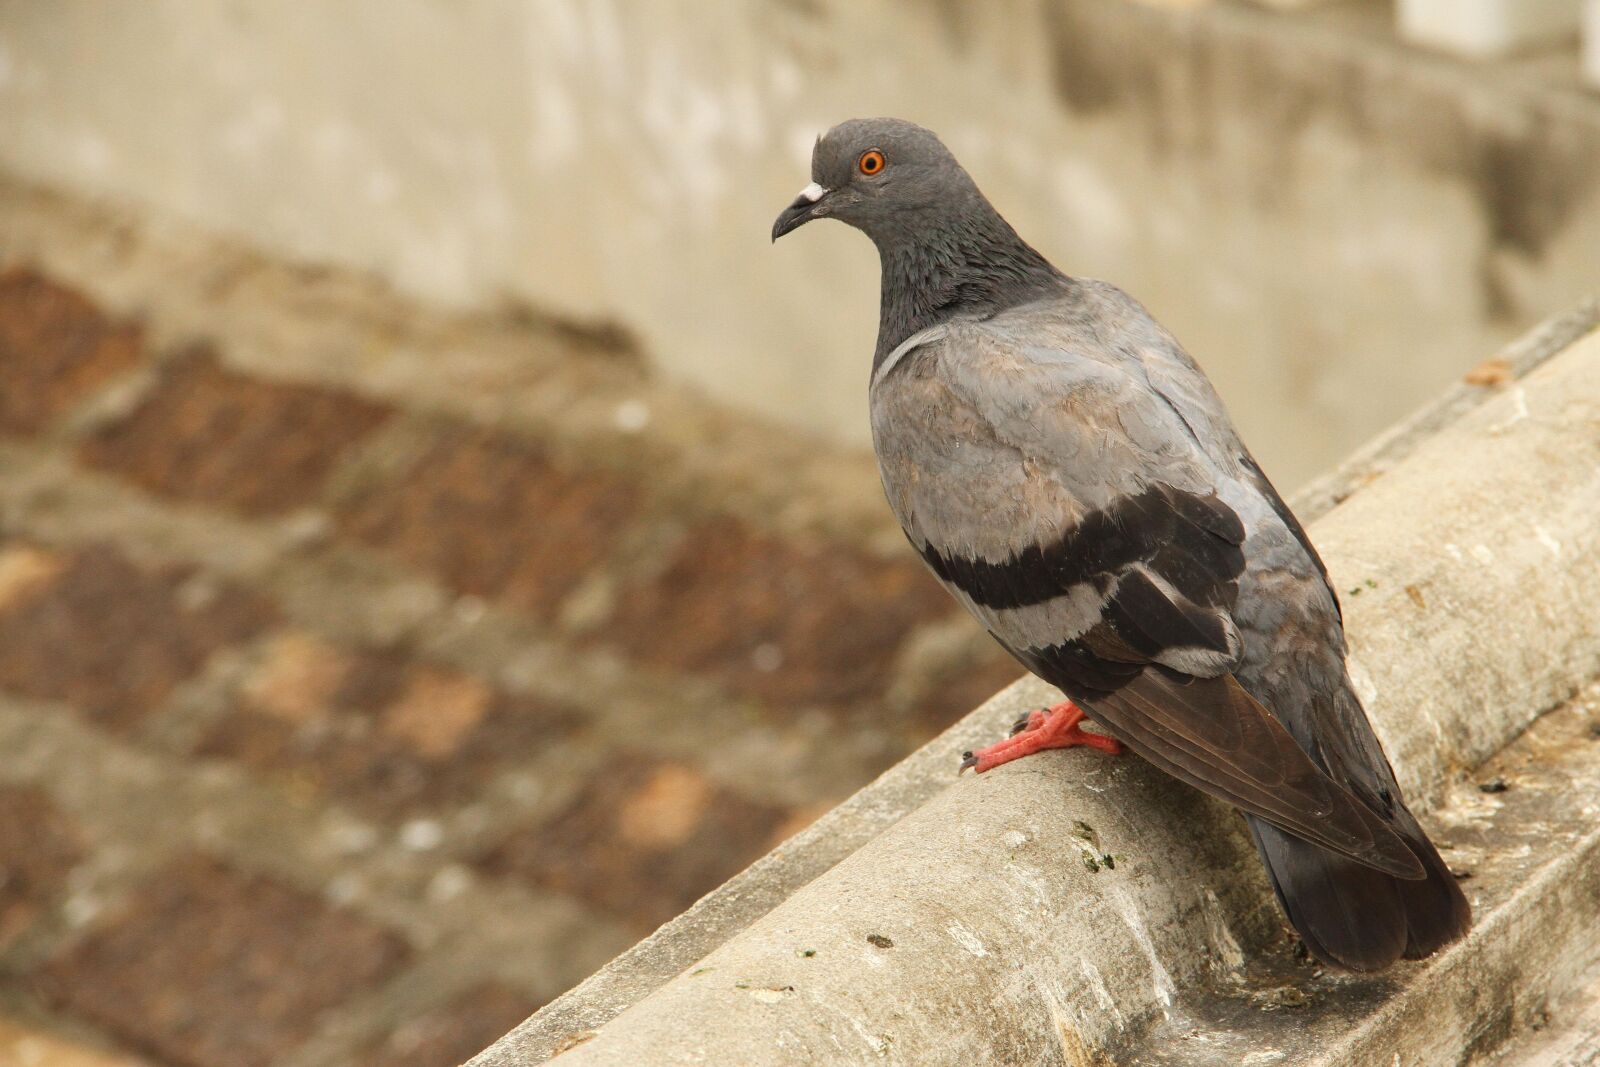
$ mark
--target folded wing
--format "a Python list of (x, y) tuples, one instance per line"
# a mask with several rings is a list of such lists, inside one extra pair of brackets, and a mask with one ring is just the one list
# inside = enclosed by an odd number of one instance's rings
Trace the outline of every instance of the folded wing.
[[(1073, 359), (1071, 351), (1039, 351), (1035, 327), (1026, 351), (990, 327), (953, 330), (941, 346), (960, 346), (960, 355), (933, 365), (910, 357), (874, 389), (875, 434), (886, 487), (909, 537), (938, 578), (1031, 670), (1062, 689), (1120, 739), (1167, 772), (1295, 835), (1399, 878), (1424, 877), (1412, 850), (1369, 809), (1316, 766), (1275, 716), (1245, 691), (1233, 675), (1243, 652), (1232, 612), (1246, 567), (1246, 519), (1224, 497), (1251, 502), (1247, 484), (1224, 494), (1215, 461), (1196, 448), (1191, 430), (1130, 366)], [(1274, 517), (1270, 501), (1250, 512)], [(955, 440), (955, 448), (925, 444)]]

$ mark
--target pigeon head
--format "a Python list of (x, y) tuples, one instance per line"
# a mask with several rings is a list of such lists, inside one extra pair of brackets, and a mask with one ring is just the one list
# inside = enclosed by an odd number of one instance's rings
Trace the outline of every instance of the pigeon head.
[(982, 194), (967, 173), (933, 132), (901, 119), (853, 119), (834, 127), (817, 140), (812, 157), (812, 181), (778, 217), (772, 229), (773, 241), (816, 218), (832, 217), (863, 231), (877, 245), (882, 269), (880, 323), (875, 365), (914, 332), (959, 317), (983, 317), (1060, 291), (1069, 280), (1022, 240)]
[(772, 230), (773, 241), (816, 218), (832, 217), (858, 228), (880, 244), (907, 237), (942, 216), (957, 213), (983, 200), (971, 179), (935, 134), (908, 121), (888, 118), (850, 120), (837, 125), (818, 138), (812, 156), (812, 181), (777, 219)]

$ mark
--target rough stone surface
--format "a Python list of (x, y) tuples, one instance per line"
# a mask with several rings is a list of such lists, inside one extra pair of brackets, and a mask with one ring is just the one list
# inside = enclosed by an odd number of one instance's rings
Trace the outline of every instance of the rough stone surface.
[(273, 637), (229, 710), (215, 720), (196, 744), (196, 755), (228, 759), (385, 816), (418, 814), (471, 801), (487, 780), (527, 759), (527, 754), (551, 749), (573, 735), (582, 722), (573, 706), (538, 697), (496, 691), (479, 678), (442, 666), (423, 663), (396, 651), (346, 650), (295, 631)]
[(1529, 1023), (1528, 1032), (1502, 1054), (1490, 1060), (1497, 1067), (1593, 1067), (1600, 1062), (1600, 967), (1591, 967), (1589, 971), (1570, 983), (1566, 991), (1552, 998)]
[(117, 729), (132, 728), (180, 683), (199, 670), (213, 651), (256, 632), (273, 619), (273, 608), (263, 597), (233, 586), (206, 581), (180, 568), (146, 568), (132, 562), (112, 546), (96, 545), (75, 552), (59, 562), (59, 574), (0, 605), (0, 687), (32, 698), (62, 700)]
[(29, 269), (11, 268), (0, 274), (0, 434), (34, 433), (112, 377), (134, 367), (141, 358), (140, 333), (132, 324), (115, 322), (81, 294)]
[(843, 546), (798, 546), (756, 533), (729, 519), (690, 528), (662, 571), (637, 587), (625, 587), (618, 593), (619, 609), (604, 635), (640, 659), (678, 670), (715, 672), (734, 690), (781, 705), (851, 702), (879, 694), (889, 681), (893, 652), (919, 623), (949, 613), (944, 593), (928, 581), (922, 564), (908, 559), (890, 567)]
[(86, 442), (80, 455), (88, 465), (120, 475), (149, 491), (184, 500), (232, 508), (251, 515), (265, 515), (316, 502), (323, 483), (341, 453), (380, 425), (389, 414), (383, 406), (340, 391), (263, 381), (227, 371), (210, 354), (198, 354), (169, 364), (151, 396), (127, 417), (102, 428)]
[(177, 1064), (237, 1063), (249, 1067), (274, 1063), (312, 1032), (318, 1014), (374, 986), (404, 962), (409, 950), (403, 938), (356, 915), (330, 907), (316, 897), (263, 876), (243, 874), (202, 856), (177, 860), (50, 965), (40, 979), (47, 995), (99, 1024)]
[(547, 617), (582, 580), (586, 572), (604, 562), (636, 508), (636, 489), (599, 471), (578, 473), (557, 469), (537, 447), (503, 434), (474, 434), (469, 428), (453, 427), (454, 432), (438, 442), (391, 482), (373, 485), (341, 514), (341, 525), (353, 538), (390, 552), (444, 580), (464, 593), (499, 599)]
[(43, 911), (52, 905), (75, 865), (83, 858), (83, 845), (69, 820), (58, 810), (44, 789), (29, 787), (0, 787), (0, 951), (26, 932)]
[(577, 896), (632, 920), (642, 934), (683, 911), (711, 885), (719, 884), (769, 849), (788, 820), (783, 808), (753, 801), (714, 784), (692, 767), (632, 755), (613, 758), (562, 812), (542, 824), (515, 833), (489, 853), (484, 862), (493, 871), (518, 875), (548, 888)]

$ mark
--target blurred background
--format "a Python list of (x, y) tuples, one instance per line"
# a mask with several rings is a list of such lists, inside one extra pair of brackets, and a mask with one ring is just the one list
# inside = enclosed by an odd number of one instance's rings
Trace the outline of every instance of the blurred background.
[(1495, 347), (1600, 286), (1600, 94), (1584, 86), (1576, 3), (1334, 1), (1330, 3), (825, 0), (393, 0), (355, 2), (0, 0), (0, 1066), (449, 1065), (473, 1053), (943, 728), (1018, 673), (920, 569), (882, 503), (866, 442), (865, 381), (876, 328), (877, 262), (869, 242), (841, 226), (818, 226), (771, 248), (770, 222), (808, 180), (813, 138), (844, 117), (894, 113), (937, 129), (1015, 226), (1066, 272), (1109, 279), (1139, 295), (1206, 366), (1267, 470), (1287, 492), (1463, 374), (1492, 385)]

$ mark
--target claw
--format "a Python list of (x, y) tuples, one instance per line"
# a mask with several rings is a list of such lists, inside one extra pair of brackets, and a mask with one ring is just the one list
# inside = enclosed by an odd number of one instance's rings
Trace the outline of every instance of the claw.
[(964, 752), (958, 774), (970, 769), (980, 774), (1004, 763), (1045, 749), (1081, 746), (1094, 747), (1113, 755), (1122, 753), (1122, 744), (1108, 735), (1081, 730), (1080, 724), (1085, 713), (1069, 700), (1048, 709), (1035, 709), (1019, 722), (1008, 738), (975, 751)]
[(1037, 729), (1042, 726), (1050, 710), (1046, 708), (1035, 708), (1026, 713), (1015, 722), (1010, 731), (1010, 736)]

